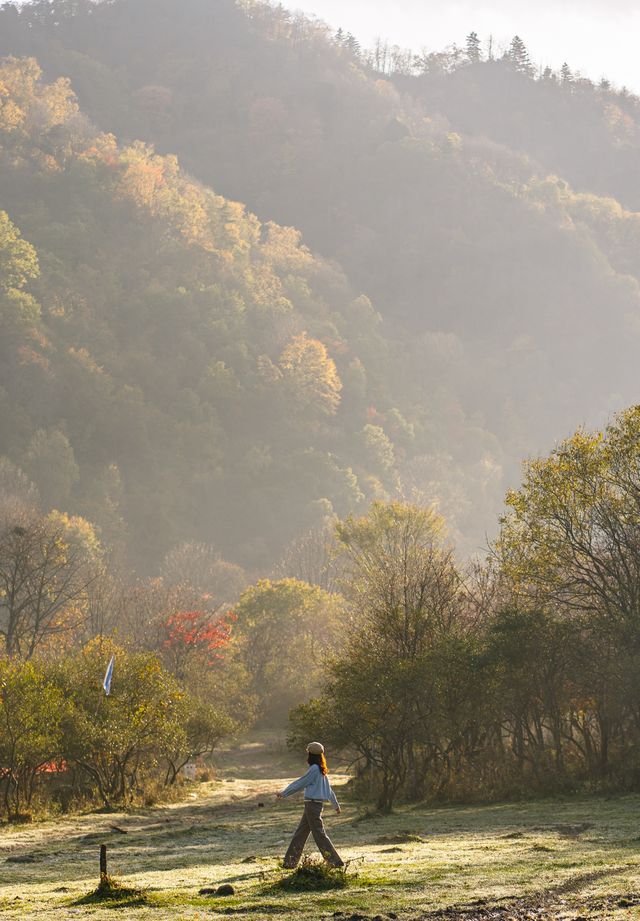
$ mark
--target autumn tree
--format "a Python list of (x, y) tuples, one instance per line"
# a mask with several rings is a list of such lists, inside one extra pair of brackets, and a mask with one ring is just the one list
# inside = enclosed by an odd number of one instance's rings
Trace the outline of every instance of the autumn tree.
[(0, 807), (9, 820), (17, 819), (31, 806), (40, 769), (50, 761), (61, 758), (63, 753), (63, 724), (68, 708), (63, 692), (51, 683), (42, 667), (32, 662), (22, 662), (15, 659), (0, 659)]
[[(307, 729), (320, 712), (326, 714), (321, 724), (335, 744), (357, 752), (363, 773), (375, 777), (375, 792), (380, 810), (389, 810), (403, 788), (415, 795), (423, 794), (428, 764), (437, 756), (439, 719), (436, 675), (442, 677), (440, 704), (443, 708), (448, 697), (445, 676), (454, 674), (453, 661), (474, 655), (465, 643), (460, 614), (463, 610), (461, 578), (442, 533), (443, 523), (432, 510), (398, 503), (376, 503), (363, 518), (350, 517), (337, 525), (337, 534), (346, 558), (343, 587), (353, 622), (344, 651), (331, 666), (326, 690), (318, 702), (296, 712), (293, 725)], [(462, 680), (458, 679), (458, 700), (469, 700), (469, 679), (464, 693)], [(451, 724), (442, 737), (450, 739)], [(474, 709), (470, 708), (464, 718), (470, 720)]]
[(169, 615), (163, 626), (165, 635), (163, 657), (173, 673), (183, 680), (188, 669), (190, 661), (195, 659), (202, 668), (212, 667), (221, 656), (221, 652), (230, 640), (232, 615), (220, 616), (212, 615), (206, 611), (195, 611), (177, 611)]
[(275, 570), (278, 577), (291, 578), (317, 586), (330, 593), (338, 593), (338, 584), (340, 565), (338, 548), (333, 525), (328, 525), (310, 530), (290, 543)]
[(229, 736), (234, 731), (234, 724), (231, 718), (212, 703), (205, 703), (186, 698), (177, 712), (175, 731), (166, 733), (160, 739), (160, 750), (167, 767), (164, 784), (171, 785), (175, 784), (180, 772), (188, 762), (212, 754), (224, 738)]
[(210, 604), (217, 608), (235, 603), (242, 590), (246, 585), (246, 576), (241, 567), (222, 559), (219, 553), (212, 546), (199, 542), (191, 541), (177, 545), (164, 558), (161, 568), (161, 574), (169, 587), (186, 586), (204, 596)]
[(492, 708), (486, 714), (495, 724), (491, 728), (489, 746), (502, 772), (502, 783), (520, 788), (536, 783), (542, 786), (550, 780), (559, 786), (566, 782), (568, 766), (575, 760), (574, 733), (575, 717), (586, 706), (579, 677), (586, 651), (579, 625), (564, 619), (556, 609), (505, 607), (495, 612), (488, 625), (485, 652), (488, 669), (487, 679), (493, 690)]
[(568, 610), (597, 614), (609, 623), (633, 626), (640, 615), (640, 506), (637, 499), (640, 494), (640, 407), (634, 407), (617, 415), (604, 432), (578, 431), (559, 445), (548, 457), (526, 463), (522, 487), (507, 495), (507, 513), (503, 516), (501, 534), (495, 548), (503, 567), (516, 592), (535, 592), (558, 603)]
[(28, 280), (37, 276), (39, 269), (36, 252), (33, 246), (23, 239), (19, 231), (11, 222), (6, 212), (2, 211), (0, 215), (0, 288), (6, 292), (11, 288), (22, 288)]
[(381, 426), (366, 424), (361, 432), (360, 436), (364, 457), (368, 468), (380, 475), (388, 474), (394, 466), (395, 458), (393, 444)]
[(24, 290), (28, 282), (39, 275), (39, 265), (35, 248), (22, 237), (19, 230), (11, 221), (6, 212), (0, 211), (0, 346), (5, 359), (15, 358), (14, 350), (25, 345), (29, 332), (33, 330), (40, 316), (40, 308), (34, 298)]
[(325, 345), (320, 341), (308, 338), (306, 332), (294, 337), (281, 354), (279, 364), (283, 374), (285, 383), (296, 397), (302, 407), (308, 407), (324, 415), (331, 415), (335, 413), (340, 402), (340, 393), (342, 386), (335, 364), (328, 354)]
[(161, 578), (141, 581), (124, 589), (119, 599), (118, 631), (128, 647), (151, 653), (177, 678), (189, 697), (205, 706), (215, 700), (217, 711), (235, 725), (249, 726), (255, 711), (255, 703), (250, 690), (250, 680), (242, 659), (240, 638), (236, 636), (235, 614), (186, 583), (169, 585)]
[(54, 515), (18, 524), (8, 524), (0, 535), (0, 632), (7, 655), (31, 658), (38, 649), (68, 634), (85, 619), (87, 592), (94, 578), (93, 565), (98, 548), (92, 528), (83, 520)]
[(67, 436), (57, 428), (51, 431), (39, 429), (34, 433), (28, 446), (24, 460), (24, 468), (33, 481), (38, 484), (43, 504), (46, 509), (66, 507), (72, 490), (79, 478), (79, 468), (71, 445)]
[[(60, 664), (57, 679), (72, 707), (70, 715), (65, 719), (63, 744), (66, 757), (77, 765), (95, 789), (106, 807), (127, 801), (143, 783), (145, 774), (153, 769), (161, 755), (183, 731), (182, 723), (184, 694), (175, 679), (163, 669), (157, 657), (148, 653), (130, 652), (109, 642), (97, 640), (89, 644), (80, 652)], [(106, 665), (112, 654), (116, 657), (111, 693), (107, 698), (102, 689), (102, 679)]]
[(10, 136), (14, 135), (21, 139), (31, 130), (42, 132), (63, 123), (78, 112), (78, 105), (67, 78), (60, 78), (50, 84), (41, 82), (42, 70), (34, 58), (21, 58), (10, 56), (0, 61), (0, 131)]
[(21, 468), (5, 457), (0, 456), (0, 531), (4, 531), (9, 524), (23, 523), (37, 517), (40, 501), (37, 488)]
[[(596, 736), (601, 773), (607, 773), (612, 738), (623, 714), (612, 708), (616, 688), (629, 681), (640, 652), (638, 621), (640, 614), (640, 505), (637, 498), (640, 494), (640, 408), (634, 407), (617, 415), (604, 432), (577, 431), (545, 458), (526, 463), (522, 487), (509, 493), (495, 552), (514, 599), (520, 604), (559, 608), (565, 618), (579, 624), (591, 647), (592, 662), (584, 664), (593, 674), (593, 718), (598, 727)], [(631, 680), (627, 700), (632, 707), (637, 688)]]
[(291, 707), (318, 689), (321, 682), (326, 655), (336, 647), (344, 627), (342, 602), (339, 596), (330, 594), (319, 587), (290, 578), (275, 581), (261, 580), (244, 592), (234, 610), (237, 620), (237, 630), (242, 646), (242, 656), (252, 680), (252, 689), (260, 701), (260, 714), (263, 719), (278, 720), (284, 718)]

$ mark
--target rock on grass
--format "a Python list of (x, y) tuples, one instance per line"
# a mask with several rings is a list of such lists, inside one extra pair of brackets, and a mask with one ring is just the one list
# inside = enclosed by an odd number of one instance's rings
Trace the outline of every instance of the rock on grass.
[(229, 884), (223, 884), (216, 888), (212, 887), (204, 887), (199, 890), (199, 894), (202, 895), (229, 896), (236, 894), (233, 886)]

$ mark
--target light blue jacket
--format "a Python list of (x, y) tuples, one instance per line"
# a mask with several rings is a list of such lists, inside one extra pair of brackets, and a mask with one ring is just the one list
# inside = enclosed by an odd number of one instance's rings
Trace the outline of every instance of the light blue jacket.
[(281, 795), (286, 797), (304, 789), (304, 800), (317, 800), (325, 802), (330, 802), (337, 808), (339, 804), (335, 794), (331, 786), (328, 776), (323, 775), (318, 764), (312, 764), (304, 775), (291, 783), (282, 791)]

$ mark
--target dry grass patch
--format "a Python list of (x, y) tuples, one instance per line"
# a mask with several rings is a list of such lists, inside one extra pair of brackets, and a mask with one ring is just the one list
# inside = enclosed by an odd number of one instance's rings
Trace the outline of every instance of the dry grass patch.
[(335, 890), (347, 888), (355, 875), (349, 874), (346, 867), (340, 868), (331, 867), (325, 862), (305, 856), (297, 868), (272, 884), (268, 889), (278, 892), (301, 892)]
[(72, 904), (76, 906), (90, 905), (111, 904), (120, 908), (145, 906), (149, 904), (148, 897), (143, 890), (132, 887), (125, 886), (112, 877), (107, 877), (99, 883), (98, 887), (86, 895), (75, 900)]

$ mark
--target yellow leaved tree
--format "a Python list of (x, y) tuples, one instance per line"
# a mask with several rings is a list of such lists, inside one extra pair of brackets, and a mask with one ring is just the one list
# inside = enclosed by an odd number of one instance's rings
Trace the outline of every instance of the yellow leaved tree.
[(302, 406), (313, 408), (326, 415), (334, 415), (340, 403), (340, 393), (342, 386), (335, 364), (323, 343), (315, 339), (308, 338), (307, 333), (304, 332), (293, 337), (281, 354), (279, 364), (285, 381), (291, 388)]

